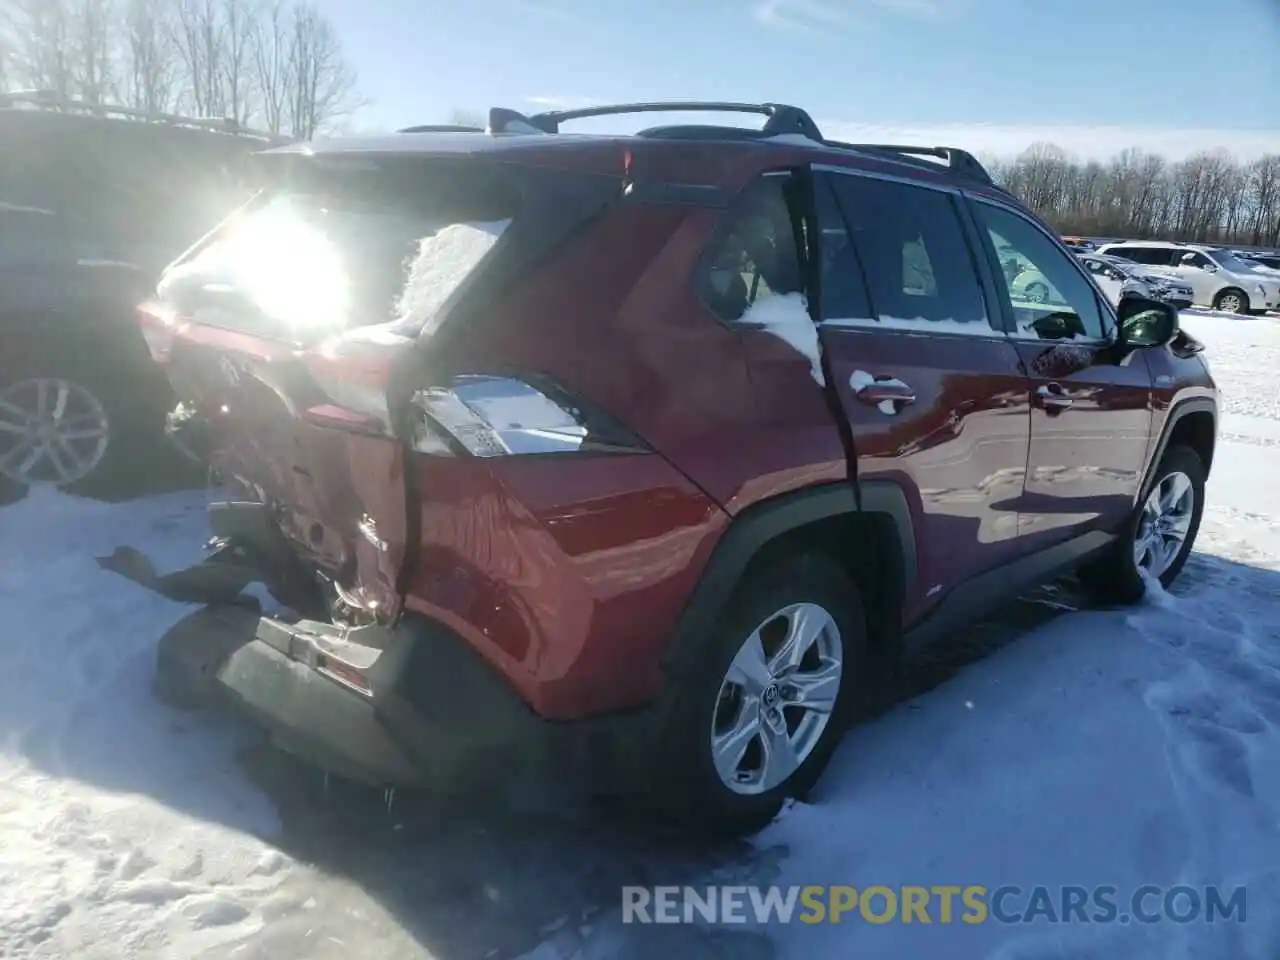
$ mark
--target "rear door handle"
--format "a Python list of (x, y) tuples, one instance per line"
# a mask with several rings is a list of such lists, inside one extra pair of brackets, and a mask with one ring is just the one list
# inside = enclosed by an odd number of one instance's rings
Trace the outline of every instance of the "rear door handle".
[(906, 404), (914, 402), (916, 398), (915, 391), (905, 383), (895, 379), (886, 379), (864, 384), (855, 390), (855, 396), (862, 402), (869, 405), (875, 406), (887, 401)]
[(1074, 400), (1064, 394), (1061, 387), (1055, 383), (1038, 387), (1035, 392), (1037, 405), (1048, 410), (1062, 410), (1070, 407)]

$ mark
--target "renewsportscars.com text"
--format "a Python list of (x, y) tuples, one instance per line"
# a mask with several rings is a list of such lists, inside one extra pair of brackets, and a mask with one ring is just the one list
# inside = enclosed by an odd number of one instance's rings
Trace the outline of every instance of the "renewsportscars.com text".
[(623, 923), (775, 923), (836, 924), (844, 922), (923, 924), (1123, 924), (1247, 922), (1247, 891), (1243, 888), (1144, 885), (1126, 893), (1114, 886), (1002, 886), (991, 888), (980, 885), (825, 886), (812, 885), (784, 887), (745, 886), (669, 887), (624, 887), (622, 891)]

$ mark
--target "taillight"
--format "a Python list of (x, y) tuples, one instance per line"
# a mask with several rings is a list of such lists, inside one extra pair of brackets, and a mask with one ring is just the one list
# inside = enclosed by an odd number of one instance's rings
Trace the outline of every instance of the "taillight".
[(165, 363), (169, 359), (174, 339), (174, 333), (177, 322), (177, 316), (174, 310), (162, 304), (150, 301), (139, 305), (137, 309), (138, 324), (152, 358), (159, 363)]
[(327, 401), (304, 410), (304, 417), (314, 423), (351, 432), (392, 435), (392, 412), (388, 392), (393, 364), (396, 358), (395, 348), (402, 345), (335, 344), (307, 356), (306, 367), (311, 380), (326, 395)]
[(559, 387), (540, 378), (467, 375), (455, 377), (448, 386), (418, 390), (413, 397), (415, 416), (412, 444), (417, 452), (447, 456), (459, 452), (479, 457), (584, 452), (638, 452), (650, 449), (641, 439), (598, 410), (570, 396)]

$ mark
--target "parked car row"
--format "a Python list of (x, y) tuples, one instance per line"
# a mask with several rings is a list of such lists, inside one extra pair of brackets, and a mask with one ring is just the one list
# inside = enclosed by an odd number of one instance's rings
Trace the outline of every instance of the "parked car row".
[[(1196, 539), (1217, 430), (1217, 394), (1200, 346), (1178, 328), (1178, 287), (1100, 256), (1094, 271), (964, 151), (828, 141), (805, 110), (777, 104), (627, 104), (529, 116), (494, 108), (486, 131), (431, 131), (282, 148), (259, 157), (256, 198), (168, 266), (140, 316), (148, 349), (182, 405), (179, 429), (222, 477), (227, 499), (210, 507), (211, 553), (200, 565), (167, 577), (133, 574), (144, 585), (209, 606), (162, 641), (158, 688), (186, 703), (225, 699), (259, 722), (281, 746), (334, 772), (380, 786), (482, 784), (532, 765), (577, 773), (700, 830), (751, 832), (815, 782), (882, 671), (918, 644), (938, 640), (1028, 586), (1072, 569), (1118, 601), (1137, 600), (1148, 576), (1172, 583)], [(764, 128), (663, 126), (631, 136), (560, 137), (561, 125), (588, 115), (677, 110), (758, 112)], [(262, 607), (239, 596), (249, 582), (263, 582), (274, 599)]]
[(1265, 268), (1270, 272), (1280, 273), (1280, 252), (1232, 251), (1236, 256)]
[(1240, 258), (1227, 249), (1205, 245), (1150, 241), (1124, 241), (1102, 245), (1097, 252), (1131, 261), (1149, 268), (1154, 272), (1165, 273), (1189, 283), (1193, 291), (1195, 305), (1233, 313), (1261, 313), (1280, 308), (1280, 277), (1259, 264)]

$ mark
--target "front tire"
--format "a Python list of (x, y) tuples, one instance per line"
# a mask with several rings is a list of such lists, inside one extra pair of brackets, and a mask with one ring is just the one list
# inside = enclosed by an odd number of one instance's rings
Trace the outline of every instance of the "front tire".
[(865, 616), (858, 590), (839, 565), (823, 555), (800, 555), (776, 562), (745, 578), (726, 608), (719, 628), (671, 680), (674, 695), (656, 743), (649, 797), (666, 816), (701, 833), (738, 836), (757, 832), (775, 818), (787, 798), (803, 796), (822, 775), (838, 743), (864, 675), (866, 640)]
[(1081, 570), (1082, 581), (1107, 598), (1122, 603), (1135, 603), (1142, 599), (1146, 590), (1144, 574), (1157, 580), (1167, 589), (1179, 575), (1193, 547), (1203, 513), (1207, 472), (1202, 460), (1189, 446), (1175, 446), (1167, 450), (1157, 469), (1153, 482), (1114, 546), (1101, 560)]
[(1034, 281), (1027, 285), (1025, 292), (1026, 299), (1030, 302), (1037, 303), (1045, 303), (1049, 298), (1049, 291), (1046, 285), (1038, 281)]
[(1232, 288), (1228, 288), (1218, 293), (1214, 300), (1213, 306), (1216, 311), (1247, 315), (1251, 313), (1249, 297), (1242, 291)]

